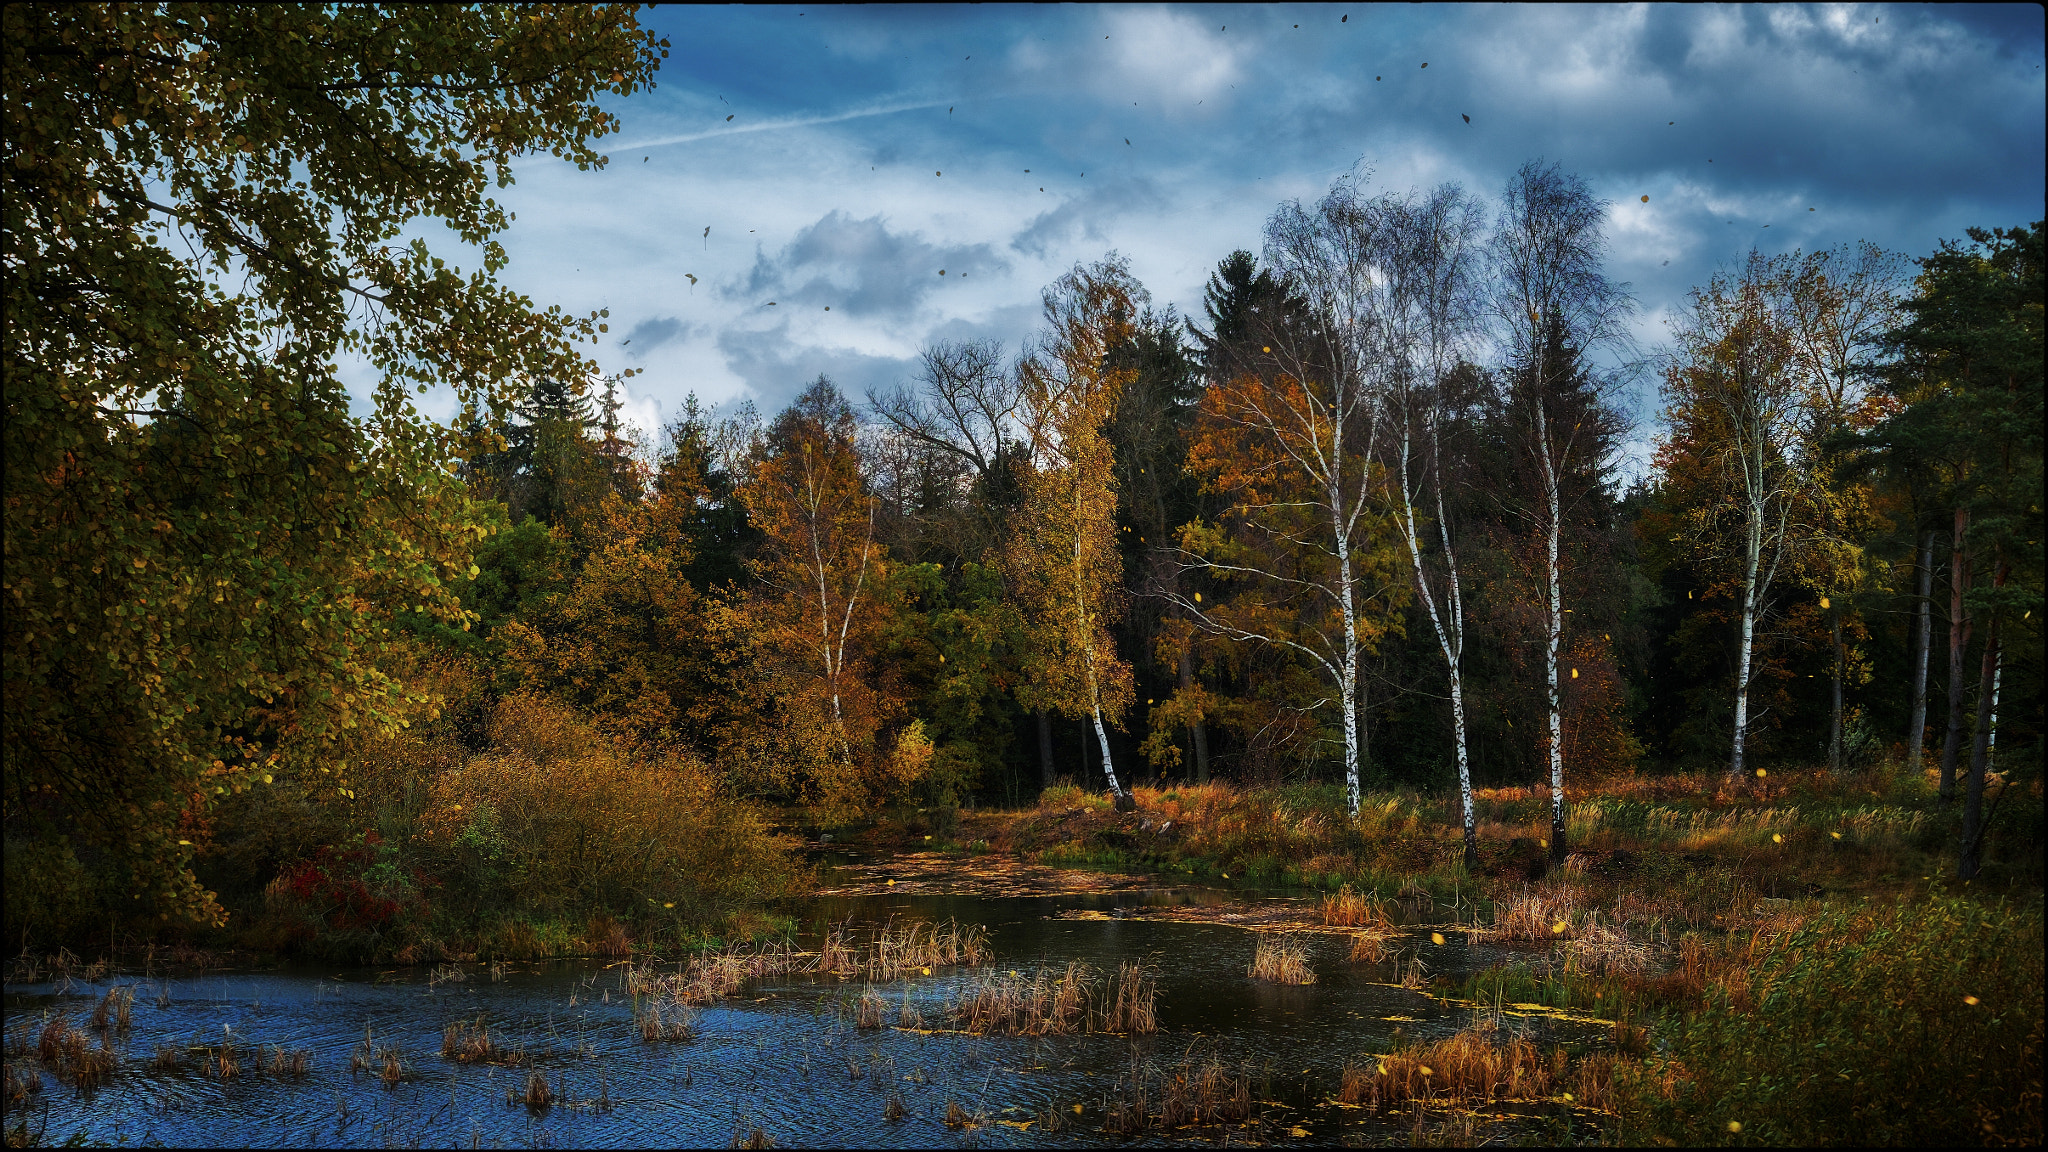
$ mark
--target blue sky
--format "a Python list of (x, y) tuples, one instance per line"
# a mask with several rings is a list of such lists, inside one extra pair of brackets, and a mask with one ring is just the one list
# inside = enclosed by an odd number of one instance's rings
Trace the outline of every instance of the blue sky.
[(1774, 251), (1868, 239), (1916, 256), (1972, 225), (2021, 225), (2044, 215), (2043, 11), (2037, 6), (1334, 6), (1291, 7), (666, 7), (644, 17), (673, 43), (653, 91), (613, 102), (625, 128), (602, 143), (612, 162), (598, 173), (535, 157), (518, 166), (507, 280), (542, 305), (611, 310), (611, 335), (594, 353), (606, 369), (635, 368), (629, 414), (654, 427), (692, 390), (707, 403), (751, 398), (769, 414), (822, 371), (853, 395), (908, 379), (919, 345), (938, 338), (996, 337), (1013, 351), (1036, 324), (1040, 288), (1073, 264), (1121, 251), (1158, 304), (1198, 315), (1205, 277), (1232, 248), (1259, 249), (1263, 222), (1284, 199), (1313, 199), (1361, 159), (1383, 187), (1402, 190), (1453, 180), (1491, 200), (1521, 163), (1539, 157), (1579, 173), (1612, 206), (1610, 275), (1633, 286), (1641, 341), (1653, 348), (1687, 289), (1752, 246)]

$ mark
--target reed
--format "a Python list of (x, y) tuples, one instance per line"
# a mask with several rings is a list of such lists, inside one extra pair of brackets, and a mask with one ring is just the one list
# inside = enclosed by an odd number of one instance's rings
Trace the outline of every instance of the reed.
[(394, 1047), (386, 1047), (380, 1053), (381, 1066), (379, 1072), (379, 1079), (386, 1088), (392, 1088), (402, 1082), (417, 1078), (416, 1072), (406, 1064), (399, 1050)]
[(741, 1149), (770, 1149), (775, 1147), (775, 1141), (758, 1125), (752, 1126), (750, 1132), (745, 1125), (736, 1125), (729, 1147)]
[(907, 1112), (903, 1099), (899, 1093), (890, 1092), (884, 1106), (883, 1116), (886, 1121), (893, 1123), (902, 1120)]
[(976, 1118), (965, 1110), (957, 1100), (949, 1098), (943, 1120), (947, 1128), (960, 1129), (978, 1126)]
[(544, 1112), (551, 1108), (555, 1101), (556, 1093), (545, 1075), (536, 1070), (530, 1072), (527, 1078), (523, 1095), (520, 1099), (529, 1110), (536, 1113)]
[(1369, 928), (1356, 932), (1347, 959), (1355, 963), (1379, 963), (1399, 955), (1397, 950), (1390, 946), (1391, 934), (1378, 930)]
[(905, 1029), (921, 1029), (925, 1026), (922, 1013), (912, 1000), (907, 979), (903, 985), (898, 1016), (898, 1026)]
[(442, 1057), (463, 1064), (494, 1064), (514, 1066), (523, 1062), (525, 1057), (523, 1049), (508, 1048), (491, 1035), (484, 1016), (480, 1015), (473, 1021), (454, 1021), (444, 1028), (441, 1051)]
[(863, 1030), (874, 1030), (883, 1027), (885, 1008), (885, 1002), (879, 993), (870, 985), (864, 988), (856, 1008), (856, 1026)]
[(635, 1023), (641, 1040), (646, 1043), (687, 1041), (694, 1037), (694, 1011), (686, 1004), (675, 1004), (665, 1014), (659, 1002), (649, 1002), (635, 1015)]
[[(1060, 972), (1041, 969), (1026, 977), (1016, 972), (988, 974), (970, 984), (947, 1010), (948, 1018), (961, 1030), (981, 1034), (1038, 1035), (1065, 1034), (1084, 1030), (1088, 1024), (1088, 1008), (1094, 998), (1095, 981), (1091, 970), (1077, 962), (1071, 962)], [(1152, 1008), (1148, 999), (1142, 1004), (1148, 1017)]]
[(173, 1045), (159, 1044), (155, 1045), (151, 1066), (155, 1070), (161, 1072), (173, 1072), (181, 1070), (184, 1065), (184, 1055), (183, 1050)]
[(209, 1051), (208, 1058), (202, 1065), (202, 1073), (223, 1081), (238, 1078), (242, 1070), (241, 1056), (230, 1037), (218, 1047)]
[(1098, 1030), (1111, 1033), (1148, 1034), (1158, 1031), (1156, 1014), (1157, 980), (1154, 974), (1138, 962), (1124, 962), (1111, 980)]
[(1367, 927), (1390, 930), (1395, 926), (1386, 904), (1376, 893), (1355, 894), (1347, 882), (1337, 893), (1323, 897), (1320, 910), (1323, 923), (1328, 926), (1347, 927)]
[(134, 995), (134, 986), (110, 986), (95, 1008), (90, 1018), (90, 1027), (103, 1032), (111, 1026), (121, 1031), (127, 1031), (131, 1025), (131, 1012)]
[(1346, 1067), (1338, 1097), (1342, 1103), (1372, 1106), (1382, 1110), (1411, 1101), (1439, 1101), (1521, 1099), (1551, 1096), (1564, 1084), (1567, 1058), (1562, 1048), (1545, 1055), (1524, 1035), (1504, 1035), (1489, 1021), (1437, 1041), (1377, 1058), (1371, 1065)]
[(310, 1068), (310, 1052), (305, 1049), (286, 1050), (282, 1044), (274, 1044), (270, 1054), (264, 1065), (264, 1070), (274, 1077), (299, 1079), (307, 1075)]
[(1317, 977), (1309, 966), (1307, 944), (1299, 938), (1272, 933), (1262, 933), (1259, 937), (1248, 973), (1254, 979), (1275, 983), (1293, 985), (1308, 985), (1316, 982)]
[(5, 1063), (4, 1071), (6, 1100), (11, 1104), (19, 1103), (30, 1095), (41, 1091), (41, 1071), (25, 1061), (19, 1062), (10, 1060)]
[(1574, 938), (1588, 921), (1579, 891), (1569, 886), (1550, 886), (1538, 888), (1525, 888), (1518, 894), (1496, 903), (1494, 922), (1491, 927), (1477, 930), (1472, 934), (1479, 940), (1502, 942), (1538, 943)]
[(1159, 1124), (1165, 1128), (1245, 1122), (1251, 1115), (1250, 1076), (1234, 1075), (1213, 1057), (1197, 1066), (1186, 1061), (1165, 1077), (1161, 1090)]

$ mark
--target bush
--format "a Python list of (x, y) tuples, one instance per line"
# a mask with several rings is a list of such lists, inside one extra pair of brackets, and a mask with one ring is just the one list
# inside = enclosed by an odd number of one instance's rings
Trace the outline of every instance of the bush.
[(1924, 1144), (2041, 1143), (2044, 928), (2041, 909), (1936, 897), (1923, 902), (1826, 913), (1777, 938), (1750, 972), (1747, 984), (1679, 1024), (1668, 1052), (1637, 1077), (1624, 1112), (1624, 1137), (1690, 1144)]
[(781, 898), (801, 892), (803, 878), (784, 838), (775, 836), (755, 808), (726, 796), (715, 772), (696, 760), (678, 755), (637, 755), (593, 730), (565, 706), (535, 697), (516, 697), (501, 704), (492, 723), (492, 750), (437, 778), (423, 830), (426, 841), (462, 864), (451, 872), (477, 878), (480, 902), (524, 915), (551, 916), (645, 912), (650, 901), (686, 903), (696, 911), (741, 901)]

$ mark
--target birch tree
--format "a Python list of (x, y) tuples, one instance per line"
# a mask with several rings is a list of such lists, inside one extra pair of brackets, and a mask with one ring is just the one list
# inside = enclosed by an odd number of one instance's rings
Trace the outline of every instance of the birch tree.
[[(1444, 433), (1453, 370), (1463, 364), (1474, 326), (1474, 277), (1482, 217), (1479, 206), (1454, 185), (1447, 184), (1411, 203), (1383, 200), (1382, 212), (1389, 223), (1389, 303), (1380, 351), (1399, 413), (1395, 491), (1416, 588), (1446, 664), (1462, 813), (1465, 866), (1478, 866), (1462, 661), (1466, 637), (1464, 597), (1446, 491), (1459, 467)], [(1433, 565), (1425, 560), (1416, 505), (1433, 498), (1436, 545)]]
[(1131, 370), (1112, 365), (1110, 353), (1128, 340), (1146, 295), (1115, 253), (1093, 265), (1076, 268), (1047, 288), (1042, 299), (1046, 327), (1020, 365), (1021, 405), (1031, 464), (1006, 554), (1037, 657), (1019, 697), (1026, 707), (1088, 718), (1099, 745), (1107, 784), (1121, 809), (1133, 804), (1116, 773), (1106, 727), (1119, 722), (1134, 696), (1131, 669), (1117, 654), (1110, 628), (1124, 608), (1122, 559), (1116, 538), (1114, 452), (1106, 433)]
[(828, 748), (817, 783), (821, 801), (830, 809), (851, 812), (865, 806), (876, 786), (888, 784), (871, 747), (891, 702), (869, 660), (887, 610), (877, 596), (885, 580), (886, 550), (875, 541), (876, 498), (864, 486), (856, 443), (857, 425), (853, 411), (829, 380), (821, 376), (774, 423), (757, 443), (752, 473), (738, 493), (763, 536), (762, 554), (749, 565), (759, 584), (748, 598), (757, 633), (789, 689), (791, 703), (814, 732), (821, 728)]
[(1189, 465), (1226, 506), (1214, 523), (1194, 522), (1181, 530), (1182, 564), (1205, 571), (1234, 590), (1219, 603), (1203, 603), (1198, 594), (1171, 592), (1171, 600), (1196, 627), (1227, 640), (1276, 646), (1296, 654), (1322, 674), (1341, 726), (1347, 801), (1355, 817), (1360, 798), (1359, 659), (1392, 625), (1391, 520), (1377, 508), (1374, 448), (1385, 412), (1380, 353), (1390, 302), (1388, 259), (1395, 228), (1383, 205), (1363, 196), (1361, 171), (1345, 176), (1313, 209), (1294, 202), (1281, 206), (1266, 226), (1266, 260), (1293, 303), (1261, 313), (1231, 370), (1214, 377), (1201, 403)]
[(1544, 670), (1547, 705), (1547, 755), (1551, 789), (1551, 858), (1565, 859), (1564, 739), (1560, 658), (1566, 614), (1561, 566), (1566, 521), (1596, 489), (1621, 422), (1603, 394), (1576, 385), (1594, 382), (1560, 359), (1627, 345), (1623, 323), (1633, 306), (1624, 289), (1604, 276), (1605, 239), (1601, 229), (1606, 208), (1577, 177), (1531, 161), (1509, 181), (1491, 244), (1490, 306), (1496, 329), (1516, 370), (1506, 374), (1511, 393), (1508, 409), (1533, 492), (1526, 493), (1534, 528), (1543, 540)]
[[(1898, 325), (1905, 282), (1903, 257), (1867, 242), (1795, 257), (1784, 293), (1794, 369), (1801, 387), (1807, 462), (1818, 484), (1834, 476), (1841, 453), (1837, 443), (1844, 433), (1867, 430), (1883, 413), (1866, 358), (1867, 350)], [(1823, 551), (1831, 561), (1815, 567), (1830, 628), (1831, 699), (1829, 757), (1831, 771), (1842, 769), (1844, 680), (1849, 661), (1843, 638), (1845, 616), (1853, 610), (1853, 596), (1862, 568), (1862, 549), (1851, 542), (1861, 536), (1859, 519), (1867, 518), (1868, 484), (1852, 482), (1820, 505), (1819, 534), (1832, 544)]]
[(1799, 461), (1803, 398), (1793, 361), (1795, 353), (1783, 311), (1783, 264), (1753, 252), (1736, 273), (1718, 273), (1706, 287), (1694, 290), (1676, 327), (1677, 355), (1665, 375), (1674, 436), (1690, 439), (1718, 471), (1723, 499), (1691, 510), (1694, 545), (1711, 557), (1735, 563), (1739, 627), (1729, 779), (1738, 783), (1746, 774), (1745, 739), (1750, 725), (1749, 696), (1758, 627), (1775, 580), (1797, 558), (1809, 477)]

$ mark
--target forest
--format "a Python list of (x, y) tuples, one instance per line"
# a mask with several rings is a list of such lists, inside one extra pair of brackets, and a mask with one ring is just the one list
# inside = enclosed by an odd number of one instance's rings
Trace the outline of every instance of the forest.
[[(1991, 221), (1930, 251), (1751, 251), (1696, 287), (1655, 341), (1608, 266), (1607, 207), (1570, 168), (1532, 158), (1502, 189), (1388, 189), (1360, 166), (1216, 257), (1198, 316), (1160, 306), (1114, 250), (1046, 284), (1030, 340), (930, 342), (909, 379), (856, 396), (818, 375), (781, 411), (692, 400), (659, 429), (621, 419), (627, 380), (583, 351), (609, 324), (536, 303), (500, 279), (510, 214), (487, 195), (522, 154), (602, 167), (603, 97), (649, 86), (667, 46), (620, 9), (456, 9), (445, 15), (173, 5), (145, 8), (6, 8), (5, 939), (24, 956), (173, 950), (400, 965), (689, 950), (798, 934), (822, 842), (1143, 871), (1315, 893), (1330, 924), (1356, 892), (1483, 901), (1499, 932), (1592, 939), (1597, 906), (1625, 937), (1629, 900), (1703, 933), (1662, 977), (1620, 961), (1560, 975), (1489, 969), (1508, 997), (1589, 1009), (1603, 987), (1647, 1021), (1692, 1013), (1685, 1065), (1717, 1094), (1779, 1099), (1734, 1071), (1742, 1014), (1826, 999), (1761, 940), (1846, 949), (1872, 1002), (1943, 998), (1911, 1021), (1983, 1056), (1957, 1084), (1900, 1067), (1858, 1082), (1857, 1092), (1930, 1094), (1891, 1122), (1923, 1139), (2039, 1141), (2041, 1004), (2043, 222)], [(1639, 1134), (1721, 1139), (1673, 1064), (1637, 1074)], [(1788, 1143), (1839, 1138), (1820, 1104), (1756, 1103)], [(1999, 1021), (1943, 1015), (1960, 974), (2016, 999)], [(399, 233), (417, 218), (445, 222), (475, 267)], [(352, 406), (340, 361), (372, 366), (375, 396)], [(1868, 1020), (1827, 1018), (1814, 1036), (1882, 1035)], [(456, 420), (424, 415), (427, 393), (457, 397)]]

